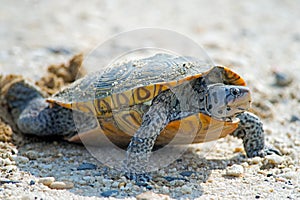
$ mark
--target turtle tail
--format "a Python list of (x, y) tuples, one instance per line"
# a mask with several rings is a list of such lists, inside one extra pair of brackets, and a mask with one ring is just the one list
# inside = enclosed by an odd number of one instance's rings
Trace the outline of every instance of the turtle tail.
[(2, 87), (1, 88), (1, 93), (3, 94), (8, 110), (11, 114), (15, 122), (17, 120), (22, 112), (28, 105), (32, 100), (39, 98), (44, 98), (42, 92), (33, 84), (23, 79), (19, 78), (8, 83)]

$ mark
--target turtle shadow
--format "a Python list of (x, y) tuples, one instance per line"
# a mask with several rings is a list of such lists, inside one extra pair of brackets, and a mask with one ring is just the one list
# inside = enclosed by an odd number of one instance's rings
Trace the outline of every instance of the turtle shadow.
[[(132, 184), (128, 190), (120, 189), (118, 185), (115, 187), (113, 183), (117, 181), (121, 184), (120, 177), (123, 176), (122, 172), (110, 169), (102, 164), (90, 154), (88, 150), (83, 145), (71, 143), (60, 140), (46, 140), (39, 138), (23, 136), (25, 141), (23, 145), (18, 148), (18, 155), (27, 157), (29, 161), (24, 163), (16, 163), (19, 170), (24, 172), (28, 172), (37, 178), (42, 177), (53, 177), (58, 181), (68, 181), (74, 183), (74, 187), (68, 191), (80, 196), (96, 196), (100, 197), (107, 194), (111, 194), (119, 198), (126, 198), (141, 193), (145, 190), (144, 186), (139, 186)], [(210, 176), (213, 170), (224, 169), (233, 164), (241, 163), (241, 155), (237, 155), (228, 159), (207, 159), (203, 156), (192, 151), (188, 151), (167, 166), (152, 173), (151, 187), (146, 188), (146, 189), (155, 191), (156, 186), (160, 192), (166, 194), (174, 198), (188, 198), (192, 199), (203, 195), (204, 191), (201, 185), (206, 183)], [(193, 186), (193, 191), (185, 188)], [(134, 195), (131, 191), (133, 187), (135, 191)], [(164, 187), (166, 190), (159, 190)]]

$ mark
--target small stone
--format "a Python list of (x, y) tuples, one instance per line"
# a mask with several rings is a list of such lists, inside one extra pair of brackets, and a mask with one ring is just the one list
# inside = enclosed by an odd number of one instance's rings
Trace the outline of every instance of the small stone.
[(119, 182), (116, 181), (112, 183), (111, 186), (111, 187), (116, 188), (119, 186)]
[(33, 180), (32, 179), (29, 183), (29, 185), (35, 185), (35, 181)]
[(13, 155), (12, 157), (15, 162), (21, 164), (25, 164), (29, 162), (29, 159), (27, 157), (23, 156), (19, 156)]
[(240, 147), (236, 147), (234, 150), (234, 153), (237, 153), (244, 152), (244, 149)]
[(38, 152), (37, 152), (33, 150), (30, 150), (24, 153), (26, 157), (30, 159), (31, 160), (36, 160), (38, 157)]
[(77, 183), (81, 185), (87, 185), (87, 182), (84, 180), (78, 180)]
[(21, 196), (21, 200), (31, 200), (35, 198), (30, 194), (25, 194)]
[(184, 178), (182, 178), (176, 177), (166, 176), (165, 178), (164, 176), (164, 179), (170, 182), (179, 180), (188, 181)]
[(212, 183), (213, 181), (214, 180), (209, 178), (207, 181), (208, 183)]
[(281, 156), (274, 154), (269, 155), (265, 156), (265, 160), (270, 164), (278, 165), (282, 163), (284, 160), (285, 159)]
[(192, 192), (192, 188), (186, 185), (185, 185), (181, 187), (182, 192), (185, 194), (191, 194)]
[(162, 186), (161, 191), (162, 193), (167, 194), (169, 193), (169, 188), (166, 186)]
[(42, 177), (44, 178), (40, 178), (38, 181), (38, 183), (42, 183), (43, 185), (48, 186), (52, 184), (55, 180), (55, 178), (53, 177)]
[(64, 182), (56, 181), (54, 182), (53, 182), (48, 186), (52, 189), (70, 189), (74, 187), (74, 184), (71, 182)]
[(241, 166), (244, 168), (248, 168), (249, 166), (250, 165), (246, 162), (242, 162), (244, 163), (241, 163)]
[(294, 143), (296, 146), (300, 146), (300, 140), (295, 140)]
[(259, 164), (262, 160), (262, 158), (260, 157), (255, 157), (250, 159), (250, 164)]
[(18, 170), (17, 166), (13, 165), (9, 165), (2, 168), (2, 170), (4, 170), (8, 172), (13, 172)]
[(8, 158), (3, 158), (5, 159), (1, 158), (0, 159), (0, 166), (5, 166), (12, 165), (13, 164), (11, 160)]
[(77, 169), (78, 170), (93, 170), (97, 169), (97, 165), (90, 163), (84, 163), (80, 165)]
[(182, 176), (189, 177), (190, 176), (194, 173), (196, 172), (193, 171), (184, 171), (179, 174)]
[(90, 182), (92, 178), (93, 177), (87, 176), (82, 177), (83, 180), (87, 182)]
[(118, 188), (125, 187), (126, 186), (126, 182), (122, 182), (118, 184)]
[(275, 84), (278, 86), (283, 87), (287, 86), (293, 82), (293, 77), (290, 75), (286, 73), (281, 72), (276, 70), (276, 72), (274, 69), (273, 73), (275, 77)]
[(18, 181), (14, 181), (6, 178), (0, 178), (0, 184), (6, 184), (10, 183), (13, 184), (20, 183)]
[(182, 186), (186, 183), (185, 182), (184, 180), (174, 180), (170, 182), (170, 185), (173, 186)]
[(291, 172), (287, 172), (280, 175), (280, 177), (291, 180), (292, 179), (297, 179), (297, 173), (295, 172), (289, 171)]
[(157, 194), (151, 191), (147, 191), (147, 192), (142, 193), (136, 196), (136, 199), (139, 200), (154, 200), (152, 199), (159, 200), (168, 200), (171, 198), (167, 195), (161, 194)]
[(300, 118), (298, 116), (294, 115), (292, 115), (290, 121), (291, 122), (293, 122), (300, 121)]
[(238, 177), (242, 176), (244, 172), (244, 168), (240, 165), (235, 164), (233, 165), (232, 166), (227, 168), (226, 173), (227, 176), (231, 176)]
[(282, 177), (276, 177), (275, 180), (281, 182), (287, 182), (287, 179), (286, 179)]
[(119, 191), (118, 193), (118, 190), (107, 190), (109, 191), (105, 191), (101, 193), (101, 196), (105, 197), (109, 197), (118, 195)]

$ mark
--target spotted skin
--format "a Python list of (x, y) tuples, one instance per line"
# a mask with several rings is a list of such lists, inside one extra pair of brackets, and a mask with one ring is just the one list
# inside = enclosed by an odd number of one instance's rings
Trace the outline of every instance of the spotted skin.
[(245, 112), (238, 115), (237, 114), (237, 118), (240, 120), (238, 128), (231, 134), (233, 136), (239, 138), (243, 140), (244, 149), (246, 153), (247, 157), (253, 157), (258, 156), (263, 157), (267, 155), (272, 154), (274, 153), (279, 155), (281, 154), (278, 150), (273, 147), (269, 145), (266, 145), (265, 142), (263, 124), (259, 118), (255, 115), (249, 112)]
[[(85, 128), (92, 129), (97, 126), (97, 122), (94, 120), (94, 116), (87, 115), (83, 113), (78, 114), (74, 113), (79, 111), (73, 111), (69, 109), (56, 105), (51, 105), (47, 103), (39, 90), (32, 84), (26, 81), (22, 81), (11, 86), (7, 93), (5, 95), (8, 105), (9, 109), (12, 114), (13, 118), (19, 129), (22, 133), (35, 135), (42, 136), (63, 136), (68, 137), (69, 135), (73, 135), (77, 133), (77, 129), (80, 128), (84, 129)], [(83, 121), (85, 126), (84, 127), (76, 127), (74, 122), (79, 120)]]

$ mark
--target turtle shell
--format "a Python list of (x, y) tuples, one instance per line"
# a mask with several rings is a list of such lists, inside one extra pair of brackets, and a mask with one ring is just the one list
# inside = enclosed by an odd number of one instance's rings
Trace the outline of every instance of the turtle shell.
[[(208, 84), (221, 83), (231, 85), (246, 85), (245, 81), (237, 74), (228, 68), (220, 66), (213, 66), (195, 58), (189, 57), (180, 57), (167, 54), (157, 54), (151, 57), (116, 64), (104, 71), (91, 74), (82, 79), (78, 80), (63, 90), (51, 97), (46, 101), (71, 109), (81, 111), (85, 113), (95, 115), (99, 122), (99, 130), (112, 141), (119, 144), (128, 144), (132, 136), (140, 126), (143, 115), (148, 109), (151, 104), (152, 99), (162, 92), (184, 83), (203, 76)], [(182, 138), (186, 138), (192, 135), (190, 132), (197, 132), (193, 142), (201, 142), (214, 140), (223, 137), (237, 129), (238, 121), (225, 122), (220, 120), (214, 119), (202, 113), (199, 113), (180, 120), (174, 121), (168, 124), (162, 132), (157, 140), (157, 144), (168, 144), (180, 129), (184, 130), (182, 134)], [(68, 140), (75, 141), (79, 139), (76, 135)], [(211, 131), (207, 134), (208, 126)], [(91, 133), (86, 136), (92, 138)], [(216, 134), (212, 132), (217, 132), (222, 134)]]

